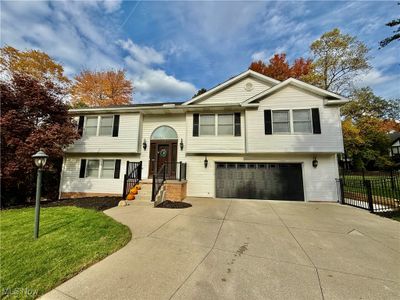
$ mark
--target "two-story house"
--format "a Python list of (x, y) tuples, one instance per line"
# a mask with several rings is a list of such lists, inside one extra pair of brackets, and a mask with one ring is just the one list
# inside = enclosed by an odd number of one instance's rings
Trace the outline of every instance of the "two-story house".
[[(100, 195), (122, 195), (127, 162), (142, 162), (142, 181), (150, 182), (152, 177), (163, 165), (174, 166), (180, 162), (186, 163), (186, 175), (185, 192), (188, 196), (205, 197), (265, 199), (311, 201), (336, 201), (337, 195), (335, 180), (338, 176), (337, 154), (344, 152), (339, 107), (348, 101), (341, 96), (294, 79), (289, 79), (281, 82), (249, 70), (234, 77), (187, 102), (158, 104), (139, 104), (117, 107), (73, 109), (69, 111), (77, 119), (82, 138), (65, 151), (60, 190), (61, 197)], [(173, 179), (178, 175), (179, 167), (171, 167), (167, 175)]]

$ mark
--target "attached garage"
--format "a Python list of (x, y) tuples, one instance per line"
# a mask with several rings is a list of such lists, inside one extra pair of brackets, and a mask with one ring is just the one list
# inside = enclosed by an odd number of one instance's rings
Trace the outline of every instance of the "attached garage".
[(302, 165), (298, 163), (244, 163), (218, 162), (216, 165), (216, 197), (221, 198), (235, 198), (254, 199), (277, 200), (283, 200), (304, 201), (304, 195), (302, 171)]

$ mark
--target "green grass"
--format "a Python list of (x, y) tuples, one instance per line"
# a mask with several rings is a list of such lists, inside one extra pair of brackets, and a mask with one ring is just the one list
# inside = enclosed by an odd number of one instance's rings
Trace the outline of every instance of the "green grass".
[(45, 293), (89, 266), (114, 252), (126, 244), (131, 238), (130, 230), (125, 226), (115, 221), (101, 212), (74, 207), (53, 207), (49, 208), (42, 208), (40, 222), (40, 236), (38, 240), (33, 240), (34, 208), (12, 209), (0, 212), (0, 262), (1, 266), (0, 270), (1, 290), (2, 298), (13, 299), (33, 299)]

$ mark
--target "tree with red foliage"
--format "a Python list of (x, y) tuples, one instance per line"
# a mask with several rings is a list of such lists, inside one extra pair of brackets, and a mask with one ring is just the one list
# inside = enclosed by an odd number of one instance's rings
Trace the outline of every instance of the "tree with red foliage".
[(1, 129), (1, 181), (2, 185), (1, 194), (2, 206), (6, 206), (25, 202), (30, 197), (34, 197), (36, 170), (32, 157), (40, 148), (49, 155), (43, 182), (43, 195), (53, 198), (57, 198), (59, 175), (61, 170), (63, 149), (79, 137), (74, 123), (68, 113), (68, 107), (62, 100), (66, 93), (51, 81), (40, 81), (32, 76), (14, 72), (10, 80), (4, 80), (0, 81), (1, 105), (0, 125)]
[(286, 58), (285, 52), (280, 54), (276, 54), (270, 59), (268, 64), (260, 60), (252, 62), (249, 68), (254, 71), (275, 79), (282, 81), (292, 77), (292, 78), (301, 79), (313, 71), (312, 66), (312, 61), (309, 59), (300, 58), (296, 59), (292, 65), (290, 66)]

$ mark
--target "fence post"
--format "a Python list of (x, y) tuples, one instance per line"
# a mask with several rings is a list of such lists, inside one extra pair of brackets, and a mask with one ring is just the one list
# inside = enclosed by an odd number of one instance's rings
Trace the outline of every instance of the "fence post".
[(155, 194), (154, 196), (155, 190), (155, 185), (156, 177), (157, 176), (153, 175), (152, 186), (152, 196), (151, 201), (154, 201), (155, 199)]
[(139, 182), (142, 178), (142, 161), (139, 162), (140, 165), (138, 170), (139, 172), (138, 171), (138, 176)]
[(373, 198), (372, 191), (371, 180), (365, 180), (364, 182), (366, 187), (368, 203), (368, 207), (370, 212), (372, 212), (374, 211), (373, 204)]
[(126, 192), (127, 178), (127, 174), (125, 174), (124, 176), (123, 191), (122, 196), (125, 200), (126, 196)]
[(180, 161), (179, 164), (179, 181), (183, 180), (182, 179), (182, 161)]
[(345, 203), (344, 198), (344, 186), (343, 179), (341, 178), (339, 178), (339, 187), (340, 191), (339, 196), (339, 200), (340, 204), (344, 204)]

